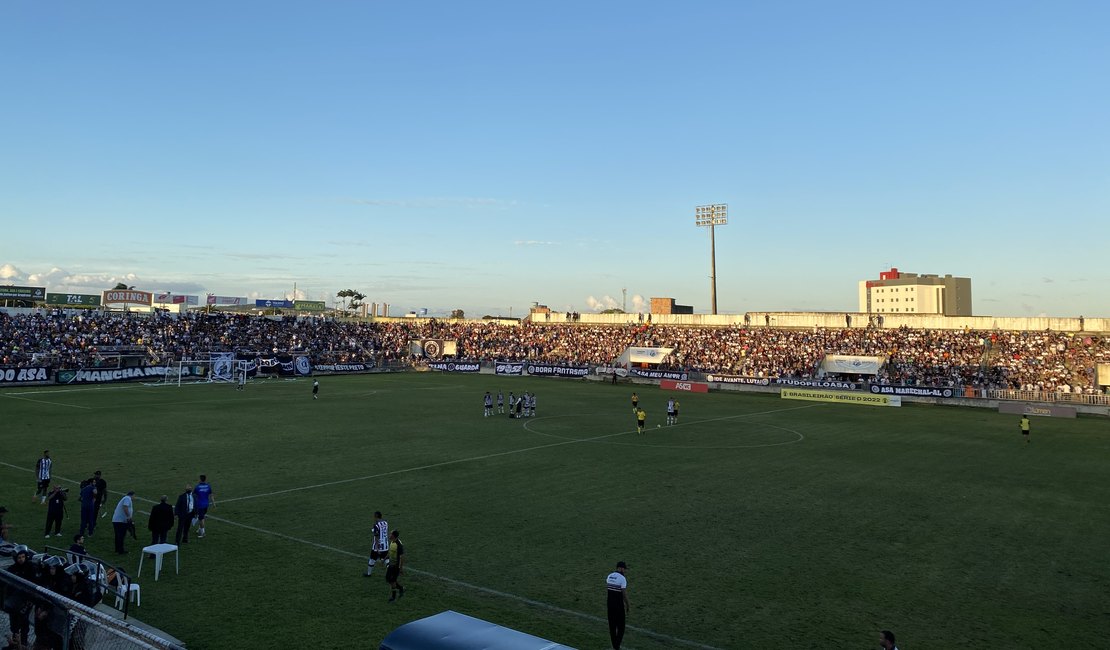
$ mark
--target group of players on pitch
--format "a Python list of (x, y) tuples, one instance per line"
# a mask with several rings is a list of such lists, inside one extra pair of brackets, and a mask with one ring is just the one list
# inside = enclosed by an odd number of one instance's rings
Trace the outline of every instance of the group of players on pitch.
[[(508, 396), (508, 418), (515, 418), (534, 417), (536, 413), (536, 397), (534, 393), (525, 392), (518, 397), (511, 391)], [(484, 417), (490, 417), (494, 415), (495, 398), (487, 390), (483, 398), (484, 412)], [(496, 414), (505, 414), (506, 400), (504, 394), (499, 390), (496, 396)]]
[[(647, 413), (639, 404), (639, 397), (637, 393), (633, 392), (631, 397), (633, 413), (635, 414), (637, 422), (637, 433), (643, 434), (646, 424)], [(678, 423), (679, 411), (680, 404), (678, 400), (670, 397), (667, 402), (666, 411), (667, 409), (666, 423), (668, 426), (673, 425)], [(657, 425), (658, 428), (663, 425)]]

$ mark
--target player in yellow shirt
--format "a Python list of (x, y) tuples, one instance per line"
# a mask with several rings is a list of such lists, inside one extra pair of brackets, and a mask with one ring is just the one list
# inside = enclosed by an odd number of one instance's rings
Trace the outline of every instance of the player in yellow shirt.
[(638, 407), (636, 411), (637, 423), (637, 432), (641, 434), (644, 433), (645, 424), (646, 418), (646, 413), (643, 409)]
[(389, 584), (391, 588), (391, 596), (388, 602), (393, 602), (404, 595), (404, 587), (399, 584), (398, 579), (403, 570), (404, 556), (404, 549), (403, 545), (399, 539), (399, 532), (395, 528), (390, 534), (390, 539), (388, 549), (388, 567), (386, 571), (386, 580)]

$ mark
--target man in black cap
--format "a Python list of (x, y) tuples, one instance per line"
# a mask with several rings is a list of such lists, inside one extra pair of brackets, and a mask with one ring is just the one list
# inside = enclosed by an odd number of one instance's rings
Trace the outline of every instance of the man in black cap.
[(627, 593), (628, 583), (625, 574), (627, 570), (627, 565), (623, 560), (616, 563), (616, 569), (606, 577), (608, 619), (610, 635), (613, 649), (619, 650), (625, 630), (626, 615), (629, 609), (629, 602)]

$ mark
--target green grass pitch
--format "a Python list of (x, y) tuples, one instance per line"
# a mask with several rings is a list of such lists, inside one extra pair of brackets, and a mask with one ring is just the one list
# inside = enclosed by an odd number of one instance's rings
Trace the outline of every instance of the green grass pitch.
[[(1017, 417), (971, 408), (915, 406), (880, 408), (788, 401), (761, 394), (681, 394), (681, 425), (663, 428), (666, 393), (656, 388), (569, 380), (413, 373), (321, 378), (321, 399), (312, 401), (309, 381), (259, 380), (240, 393), (231, 384), (173, 387), (21, 388), (0, 391), (0, 497), (14, 538), (41, 547), (45, 508), (31, 501), (33, 464), (45, 447), (53, 453), (56, 477), (77, 480), (100, 468), (116, 494), (134, 488), (144, 511), (163, 493), (173, 499), (202, 472), (208, 475), (218, 496), (207, 538), (182, 548), (180, 576), (166, 570), (156, 583), (143, 567), (143, 603), (134, 615), (185, 640), (191, 648), (371, 648), (399, 624), (450, 608), (579, 648), (607, 648), (603, 580), (618, 559), (628, 561), (631, 608), (626, 647), (638, 650), (670, 648), (872, 648), (880, 628), (895, 629), (903, 648), (1039, 648), (1096, 646), (1110, 624), (1110, 427), (1105, 419), (1035, 419), (1031, 444), (1022, 444)], [(363, 578), (373, 511), (378, 508), (399, 531), (407, 549), (406, 596), (390, 605), (382, 568)], [(482, 394), (496, 390), (538, 393), (538, 417), (525, 420), (482, 417)], [(103, 519), (89, 551), (112, 559), (111, 526)], [(648, 432), (637, 435), (629, 397), (636, 389), (648, 414)], [(62, 540), (77, 530), (78, 506), (71, 501)], [(126, 567), (137, 568), (139, 544), (130, 540)], [(147, 543), (145, 514), (139, 516), (140, 542)]]

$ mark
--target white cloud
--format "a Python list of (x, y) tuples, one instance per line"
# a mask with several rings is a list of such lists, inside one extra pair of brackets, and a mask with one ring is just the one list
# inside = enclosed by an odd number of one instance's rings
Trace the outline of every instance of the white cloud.
[(6, 263), (2, 266), (0, 266), (0, 280), (12, 283), (26, 281), (26, 274), (20, 269), (9, 263)]
[[(600, 298), (597, 298), (592, 295), (586, 298), (586, 304), (592, 311), (601, 312), (610, 309), (624, 309), (623, 302), (609, 295), (604, 295)], [(628, 313), (646, 313), (648, 302), (640, 295), (634, 293), (629, 299)]]
[(551, 241), (531, 240), (517, 240), (512, 243), (518, 246), (526, 246), (549, 245), (555, 245), (558, 243)]

